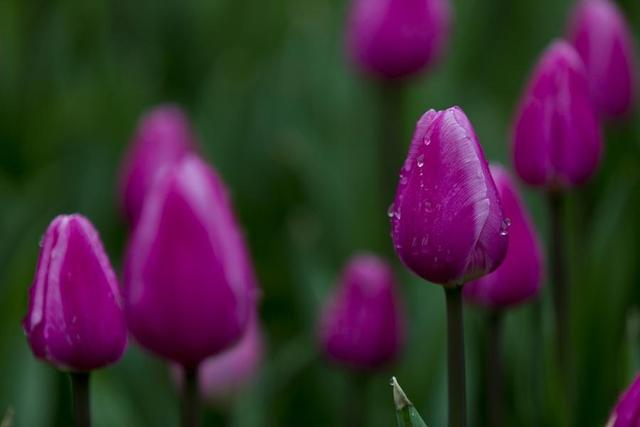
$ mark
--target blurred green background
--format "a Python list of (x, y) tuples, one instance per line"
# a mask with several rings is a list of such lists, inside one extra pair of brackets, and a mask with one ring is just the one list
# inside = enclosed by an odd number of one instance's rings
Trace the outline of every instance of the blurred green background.
[[(346, 0), (169, 0), (163, 1), (1, 0), (0, 11), (0, 414), (13, 407), (15, 427), (70, 425), (70, 395), (67, 378), (32, 357), (21, 328), (41, 234), (56, 213), (79, 211), (97, 225), (115, 267), (119, 269), (127, 231), (117, 209), (115, 189), (119, 163), (141, 112), (158, 103), (173, 100), (189, 112), (206, 157), (218, 168), (228, 185), (251, 247), (264, 295), (261, 313), (269, 350), (259, 379), (231, 409), (232, 426), (338, 426), (343, 422), (353, 384), (349, 373), (324, 361), (315, 344), (316, 312), (347, 258), (356, 250), (376, 250), (395, 262), (409, 318), (407, 347), (398, 365), (371, 378), (363, 395), (368, 426), (391, 426), (395, 421), (388, 378), (394, 373), (431, 427), (446, 425), (446, 374), (443, 291), (402, 271), (390, 250), (386, 212), (381, 209), (377, 152), (380, 96), (375, 83), (354, 73), (343, 52)], [(640, 196), (640, 123), (636, 113), (628, 122), (607, 126), (607, 152), (599, 175), (584, 189), (570, 197), (567, 215), (572, 296), (573, 346), (577, 390), (572, 425), (602, 426), (617, 395), (640, 366), (640, 269), (638, 263)], [(403, 119), (405, 136), (396, 149), (405, 152), (414, 123), (425, 109), (461, 105), (471, 120), (490, 160), (508, 161), (508, 131), (517, 99), (538, 53), (555, 37), (562, 35), (571, 2), (566, 0), (456, 0), (452, 42), (440, 65), (408, 85)], [(176, 394), (165, 365), (131, 343), (122, 362), (95, 374), (93, 407), (96, 426), (173, 426), (178, 422)], [(529, 306), (509, 312), (505, 339), (507, 426), (536, 426), (531, 365), (540, 359), (547, 368), (553, 355), (549, 300), (545, 291), (544, 351), (534, 350), (531, 344), (532, 313)], [(486, 425), (482, 390), (486, 313), (471, 307), (466, 316), (468, 380), (471, 426)], [(540, 425), (556, 425), (558, 387), (550, 370), (542, 378), (544, 399)], [(545, 198), (529, 190), (525, 195), (543, 239), (547, 229)], [(629, 0), (620, 2), (637, 37), (640, 27), (640, 2)]]

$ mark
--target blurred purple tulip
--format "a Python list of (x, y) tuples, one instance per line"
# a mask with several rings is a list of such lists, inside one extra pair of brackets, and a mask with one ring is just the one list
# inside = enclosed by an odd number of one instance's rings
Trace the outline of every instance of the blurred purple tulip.
[(541, 286), (543, 264), (541, 246), (533, 224), (519, 195), (516, 187), (509, 173), (501, 166), (496, 164), (490, 167), (491, 172), (502, 202), (505, 216), (510, 219), (509, 238), (509, 243), (506, 257), (500, 266), (493, 272), (465, 285), (463, 289), (465, 299), (473, 303), (496, 309), (504, 308), (522, 303), (538, 294)]
[[(237, 344), (220, 354), (206, 359), (200, 365), (198, 382), (200, 393), (205, 401), (214, 406), (225, 406), (248, 386), (255, 379), (261, 364), (264, 350), (264, 346), (257, 313), (253, 313), (250, 317), (245, 333)], [(174, 369), (174, 373), (178, 379), (179, 384), (183, 382), (183, 373), (181, 369)]]
[(627, 389), (620, 396), (613, 410), (607, 423), (606, 427), (637, 427), (640, 423), (640, 375), (638, 375)]
[(450, 18), (450, 6), (448, 0), (353, 0), (347, 31), (347, 42), (350, 55), (356, 64), (366, 72), (388, 79), (407, 77), (420, 71), (435, 61), (440, 54), (449, 36)]
[(235, 344), (243, 334), (256, 296), (255, 281), (248, 253), (224, 186), (217, 174), (196, 155), (191, 154), (185, 157), (160, 179), (149, 194), (128, 250), (125, 266), (125, 309), (130, 330), (140, 344), (163, 357), (187, 367), (193, 367), (206, 358), (220, 353)]
[(515, 168), (519, 176), (529, 185), (563, 189), (584, 183), (593, 175), (599, 163), (602, 149), (601, 130), (589, 93), (584, 65), (574, 48), (564, 41), (556, 41), (544, 52), (535, 69), (522, 99), (515, 123), (513, 141), (513, 152)]
[(89, 371), (116, 362), (123, 354), (127, 341), (127, 332), (117, 280), (97, 232), (91, 223), (83, 215), (59, 215), (52, 221), (43, 237), (34, 281), (29, 293), (29, 307), (23, 325), (29, 343), (34, 354), (61, 369), (73, 371)]
[(146, 113), (140, 120), (136, 133), (126, 154), (120, 176), (120, 201), (122, 209), (131, 225), (135, 225), (139, 218), (145, 198), (160, 175), (168, 168), (177, 163), (193, 149), (195, 140), (188, 119), (182, 110), (174, 105), (161, 105)]
[(447, 285), (458, 285), (495, 270), (502, 261), (506, 253), (508, 226), (503, 215), (500, 200), (481, 147), (471, 125), (463, 111), (456, 106), (443, 111), (428, 110), (419, 120), (409, 149), (409, 153), (402, 170), (395, 200), (389, 211), (392, 228), (392, 237), (396, 251), (405, 265), (422, 278), (437, 283)]
[(634, 101), (636, 86), (636, 74), (634, 48), (631, 35), (624, 17), (616, 5), (611, 0), (581, 0), (573, 12), (569, 28), (569, 38), (584, 62), (586, 69), (592, 97), (597, 109), (603, 116), (613, 118), (626, 115), (630, 110)]
[(378, 368), (393, 361), (399, 353), (404, 334), (404, 317), (396, 291), (392, 270), (385, 261), (373, 255), (361, 254), (351, 259), (341, 277), (334, 294), (327, 303), (323, 310), (320, 327), (320, 342), (329, 357), (354, 369), (369, 370)]

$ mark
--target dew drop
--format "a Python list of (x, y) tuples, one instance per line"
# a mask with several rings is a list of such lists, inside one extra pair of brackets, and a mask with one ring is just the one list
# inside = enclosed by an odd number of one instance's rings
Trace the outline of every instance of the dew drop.
[(501, 224), (500, 233), (501, 236), (507, 236), (508, 234), (508, 230), (511, 225), (511, 221), (509, 218), (505, 218)]
[(425, 138), (424, 141), (425, 146), (429, 146), (431, 144), (431, 140), (430, 136), (429, 136)]
[(388, 206), (387, 215), (390, 219), (391, 218), (394, 216), (394, 203), (391, 203), (389, 207)]
[(424, 203), (425, 211), (428, 213), (433, 211), (433, 205), (430, 201), (426, 200)]
[(422, 154), (418, 156), (416, 162), (418, 167), (421, 168), (424, 166), (424, 155)]

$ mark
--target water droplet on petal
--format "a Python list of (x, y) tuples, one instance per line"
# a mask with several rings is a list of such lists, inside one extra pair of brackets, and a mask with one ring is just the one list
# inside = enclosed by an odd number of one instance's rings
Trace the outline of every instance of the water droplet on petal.
[(418, 156), (416, 162), (418, 167), (421, 168), (424, 166), (424, 155), (422, 154)]
[(505, 218), (501, 224), (500, 233), (501, 236), (507, 236), (508, 234), (508, 230), (511, 224), (511, 220), (509, 218)]
[(427, 199), (424, 203), (425, 210), (427, 213), (432, 212), (433, 208), (433, 204), (429, 201)]
[(391, 218), (394, 216), (394, 203), (391, 203), (387, 211), (387, 215), (390, 219)]

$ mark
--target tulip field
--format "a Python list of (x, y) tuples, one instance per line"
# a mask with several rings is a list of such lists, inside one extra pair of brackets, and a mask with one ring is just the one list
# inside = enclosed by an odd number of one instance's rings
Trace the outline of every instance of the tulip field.
[(0, 12), (0, 427), (207, 427), (343, 426), (348, 427), (638, 427), (640, 418), (640, 3), (632, 0), (278, 0), (270, 2), (219, 0), (108, 2), (2, 0)]

